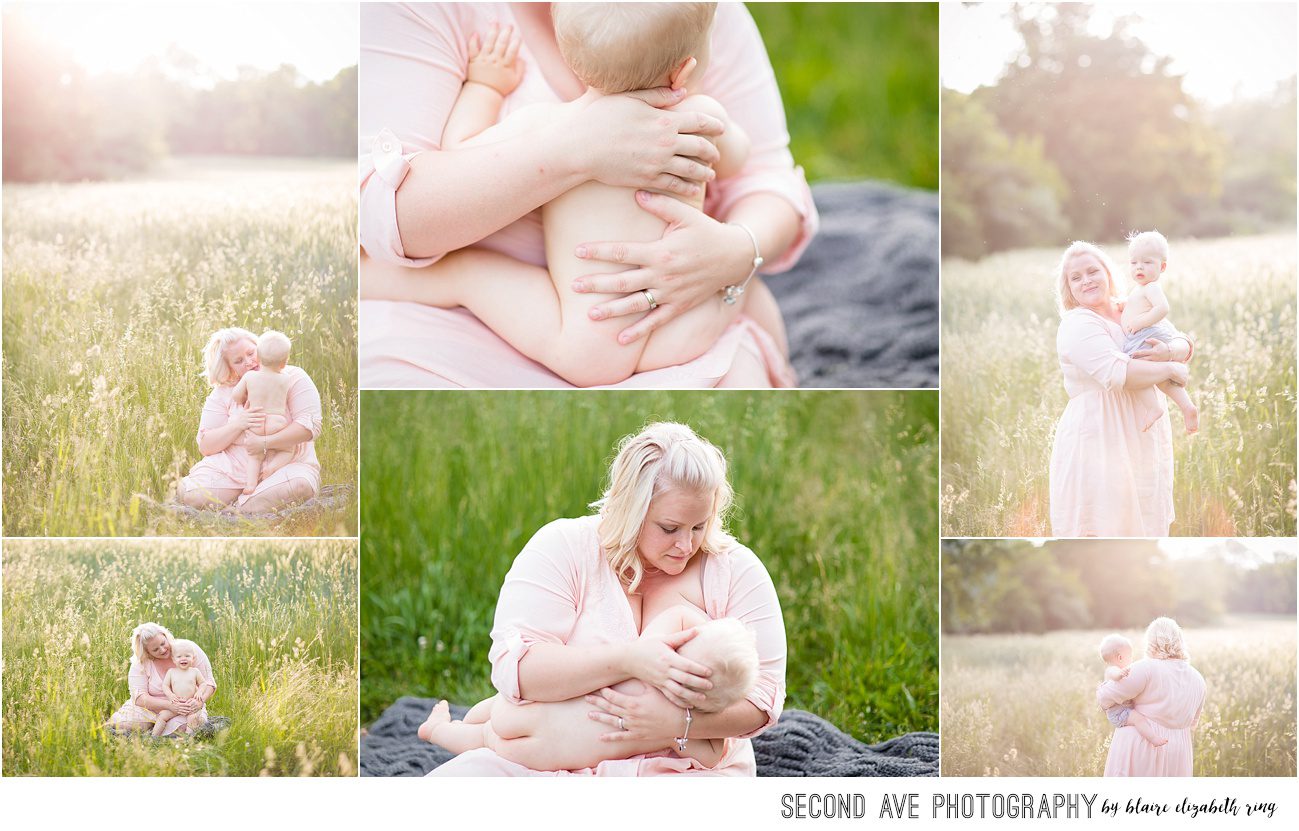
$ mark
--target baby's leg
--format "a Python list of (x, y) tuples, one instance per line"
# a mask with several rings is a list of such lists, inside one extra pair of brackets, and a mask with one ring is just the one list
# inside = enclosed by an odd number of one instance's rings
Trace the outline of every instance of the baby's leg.
[(759, 277), (755, 276), (743, 296), (744, 314), (753, 319), (756, 324), (765, 330), (773, 337), (784, 356), (788, 359), (789, 351), (786, 331), (782, 316), (774, 297)]
[[(264, 457), (253, 452), (250, 445), (246, 449), (246, 479), (243, 494), (248, 495), (252, 494), (261, 478)], [(249, 435), (257, 435), (252, 431), (247, 431)]]
[(262, 462), (260, 476), (261, 481), (268, 478), (291, 461), (294, 455), (294, 451), (278, 450), (268, 450)]
[(1182, 412), (1186, 433), (1191, 434), (1198, 432), (1198, 410), (1192, 401), (1186, 387), (1166, 381), (1158, 385), (1159, 389), (1165, 393), (1178, 407)]
[(1158, 394), (1153, 386), (1135, 391), (1136, 401), (1136, 410), (1140, 423), (1142, 431), (1149, 431), (1165, 414), (1165, 410), (1158, 398)]
[(163, 735), (170, 720), (175, 717), (175, 713), (167, 708), (159, 712), (152, 731), (152, 736), (159, 737)]
[(488, 746), (486, 737), (490, 727), (489, 722), (471, 723), (450, 720), (449, 704), (443, 699), (435, 705), (425, 723), (418, 728), (417, 735), (423, 740), (437, 744), (454, 753), (458, 754)]
[(499, 696), (493, 696), (477, 703), (469, 710), (463, 720), (465, 723), (478, 724), (484, 723), (491, 719), (493, 707)]
[(1167, 744), (1168, 740), (1158, 735), (1154, 730), (1149, 720), (1134, 710), (1129, 713), (1125, 726), (1132, 726), (1146, 740), (1154, 746), (1159, 747)]

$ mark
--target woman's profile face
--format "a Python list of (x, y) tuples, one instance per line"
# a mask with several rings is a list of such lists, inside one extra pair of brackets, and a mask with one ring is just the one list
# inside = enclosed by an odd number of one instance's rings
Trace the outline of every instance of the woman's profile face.
[(244, 338), (228, 346), (223, 354), (231, 373), (231, 382), (236, 382), (248, 371), (258, 369), (259, 365), (256, 352), (256, 345), (254, 341)]
[(647, 570), (656, 570), (673, 576), (681, 573), (703, 543), (705, 529), (713, 514), (713, 495), (672, 488), (660, 493), (652, 499), (637, 541), (637, 552)]
[(1065, 273), (1067, 285), (1074, 300), (1081, 307), (1094, 309), (1106, 306), (1109, 301), (1109, 277), (1101, 261), (1092, 253), (1081, 253), (1076, 255), (1068, 262)]
[(166, 660), (171, 654), (171, 644), (165, 634), (159, 633), (145, 642), (145, 650), (148, 655), (157, 660)]

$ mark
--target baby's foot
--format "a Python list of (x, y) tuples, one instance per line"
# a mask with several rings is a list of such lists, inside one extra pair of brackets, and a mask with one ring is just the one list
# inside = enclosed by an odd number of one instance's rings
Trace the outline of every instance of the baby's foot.
[(419, 727), (417, 734), (420, 739), (426, 741), (432, 741), (433, 731), (438, 727), (450, 723), (449, 703), (445, 700), (440, 700), (433, 708), (427, 720)]
[(1199, 427), (1198, 414), (1198, 408), (1193, 405), (1182, 410), (1185, 427), (1187, 434), (1193, 434), (1197, 432)]
[(1156, 736), (1151, 738), (1150, 741), (1151, 744), (1156, 747), (1162, 747), (1168, 743), (1168, 739), (1163, 737)]
[(1160, 408), (1156, 407), (1152, 407), (1143, 411), (1142, 416), (1142, 432), (1150, 430), (1160, 419), (1164, 415), (1164, 411)]

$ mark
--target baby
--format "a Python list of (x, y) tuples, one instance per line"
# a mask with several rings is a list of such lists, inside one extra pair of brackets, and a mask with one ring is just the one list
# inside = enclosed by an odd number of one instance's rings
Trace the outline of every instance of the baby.
[[(237, 384), (231, 396), (236, 403), (250, 407), (261, 407), (266, 418), (260, 435), (267, 436), (278, 432), (288, 425), (287, 400), (291, 380), (282, 373), (290, 356), (291, 343), (288, 337), (278, 331), (268, 330), (257, 341), (257, 352), (260, 369), (246, 372)], [(267, 451), (264, 458), (254, 453), (249, 449), (248, 454), (246, 482), (243, 491), (245, 495), (253, 493), (259, 481), (284, 466), (292, 457), (292, 451)]]
[[(504, 758), (534, 770), (574, 770), (593, 767), (604, 761), (664, 750), (663, 741), (605, 742), (599, 738), (612, 728), (587, 716), (594, 709), (581, 697), (553, 703), (536, 702), (516, 706), (498, 695), (476, 704), (461, 722), (451, 722), (447, 701), (439, 701), (417, 735), (458, 754), (486, 746)], [(753, 636), (737, 618), (711, 620), (693, 605), (676, 605), (662, 611), (645, 627), (644, 634), (671, 634), (695, 626), (698, 634), (679, 648), (678, 653), (710, 668), (712, 687), (704, 704), (693, 712), (717, 712), (746, 697), (756, 680), (759, 661)], [(706, 767), (714, 767), (725, 754), (726, 740), (688, 738), (684, 751), (671, 747), (675, 755), (693, 758)], [(613, 689), (628, 694), (662, 695), (659, 691), (634, 679), (615, 685)]]
[[(1132, 647), (1129, 639), (1117, 634), (1111, 634), (1102, 639), (1100, 646), (1100, 655), (1107, 667), (1104, 674), (1105, 681), (1119, 681), (1129, 675), (1132, 662)], [(1156, 734), (1149, 720), (1131, 707), (1132, 701), (1127, 701), (1104, 710), (1108, 719), (1115, 728), (1131, 726), (1152, 745), (1157, 747), (1165, 745), (1168, 740)]]
[[(162, 684), (164, 692), (173, 707), (177, 707), (182, 701), (196, 697), (205, 680), (195, 666), (197, 659), (197, 647), (191, 640), (175, 639), (172, 643), (172, 658), (175, 666), (167, 671)], [(168, 722), (178, 714), (173, 709), (164, 709), (159, 714), (153, 730), (154, 737), (163, 735)], [(192, 735), (204, 725), (203, 710), (190, 714), (187, 718), (188, 732)]]
[[(1130, 277), (1136, 286), (1128, 296), (1122, 312), (1121, 325), (1127, 337), (1123, 350), (1129, 355), (1146, 347), (1148, 338), (1165, 342), (1183, 337), (1166, 319), (1170, 309), (1168, 301), (1157, 281), (1166, 269), (1169, 249), (1167, 239), (1156, 230), (1133, 234), (1129, 239)], [(1157, 386), (1181, 409), (1187, 434), (1198, 431), (1198, 411), (1184, 387), (1165, 380)], [(1154, 392), (1142, 398), (1143, 429), (1150, 429), (1163, 414)]]
[[(591, 321), (591, 307), (622, 295), (578, 293), (571, 288), (575, 279), (592, 274), (625, 271), (628, 265), (579, 258), (577, 247), (592, 240), (653, 241), (661, 239), (668, 224), (636, 204), (636, 189), (587, 181), (541, 207), (548, 271), (484, 249), (466, 249), (449, 256), (464, 268), (447, 268), (423, 284), (418, 297), (407, 298), (447, 308), (465, 306), (514, 348), (576, 386), (615, 384), (638, 372), (685, 363), (706, 352), (742, 310), (785, 348), (784, 326), (773, 297), (756, 276), (728, 303), (721, 294), (682, 314), (647, 337), (630, 344), (620, 344), (615, 337), (629, 322), (624, 316)], [(505, 98), (523, 79), (519, 36), (508, 26), (471, 39), (467, 78), (443, 129), (442, 150), (487, 143), (541, 130), (562, 106), (580, 106), (606, 95), (658, 87), (689, 90), (705, 69), (715, 3), (560, 3), (553, 6), (554, 32), (563, 58), (588, 91), (572, 105), (541, 103), (521, 108), (502, 124), (495, 124)], [(742, 168), (750, 150), (748, 137), (713, 98), (689, 94), (673, 110), (702, 112), (724, 121), (725, 133), (714, 141), (721, 159), (713, 169), (702, 168), (705, 178), (732, 176)], [(754, 264), (760, 266), (756, 238), (743, 226), (731, 226), (737, 248), (753, 244)], [(667, 194), (700, 210), (704, 189), (691, 197)], [(651, 310), (658, 305), (651, 292), (641, 293)]]

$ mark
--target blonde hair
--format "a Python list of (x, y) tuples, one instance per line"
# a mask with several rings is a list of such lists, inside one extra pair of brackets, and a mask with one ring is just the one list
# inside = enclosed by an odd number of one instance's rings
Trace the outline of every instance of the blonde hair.
[(1111, 658), (1117, 656), (1118, 652), (1124, 648), (1131, 649), (1131, 641), (1122, 635), (1115, 633), (1106, 636), (1102, 639), (1099, 645), (1099, 651), (1101, 659), (1107, 664)]
[(141, 665), (147, 661), (152, 661), (152, 657), (148, 653), (146, 647), (148, 642), (160, 634), (165, 635), (168, 643), (174, 645), (174, 637), (168, 629), (159, 624), (152, 622), (146, 622), (139, 625), (132, 631), (131, 640), (133, 663)]
[(171, 645), (173, 659), (176, 655), (183, 654), (188, 654), (196, 658), (198, 655), (198, 649), (197, 644), (190, 640), (184, 639), (172, 639)]
[(653, 498), (663, 492), (674, 488), (712, 495), (712, 515), (707, 522), (700, 551), (720, 554), (735, 542), (724, 529), (725, 517), (732, 503), (733, 493), (727, 477), (727, 461), (717, 448), (684, 424), (661, 422), (650, 424), (638, 433), (623, 438), (610, 469), (608, 485), (603, 496), (590, 506), (599, 510), (598, 539), (615, 573), (629, 593), (635, 591), (644, 575), (644, 568), (637, 549), (638, 538)]
[(718, 712), (745, 698), (753, 687), (758, 674), (759, 660), (754, 635), (737, 619), (728, 617), (708, 621), (696, 627), (697, 635), (678, 649), (679, 654), (709, 667), (713, 673), (708, 677), (714, 686), (705, 693), (706, 701), (696, 709), (702, 712)]
[(1175, 620), (1168, 617), (1159, 617), (1152, 621), (1147, 628), (1145, 635), (1145, 643), (1146, 653), (1148, 657), (1159, 659), (1170, 659), (1187, 660), (1189, 656), (1185, 646), (1182, 630)]
[(1116, 268), (1108, 256), (1096, 245), (1083, 241), (1073, 241), (1065, 251), (1060, 260), (1057, 287), (1058, 300), (1062, 311), (1068, 311), (1080, 307), (1069, 288), (1067, 273), (1070, 261), (1078, 256), (1090, 254), (1097, 258), (1106, 274), (1107, 280), (1107, 295), (1112, 298), (1117, 297), (1117, 289), (1114, 276)]
[(267, 330), (257, 340), (257, 352), (260, 363), (281, 370), (287, 363), (291, 348), (291, 341), (287, 336), (280, 332), (273, 330)]
[(205, 369), (204, 373), (211, 387), (228, 385), (231, 379), (231, 371), (224, 354), (225, 350), (241, 340), (246, 339), (255, 344), (258, 339), (251, 331), (237, 327), (232, 327), (219, 330), (213, 334), (204, 348), (203, 353)]
[(1142, 244), (1152, 244), (1159, 252), (1162, 260), (1167, 261), (1169, 254), (1169, 245), (1167, 239), (1157, 230), (1134, 232), (1127, 237), (1129, 251)]
[(663, 78), (683, 62), (703, 49), (716, 11), (716, 3), (563, 3), (552, 3), (553, 28), (561, 55), (577, 77), (589, 87), (608, 95), (659, 86)]

